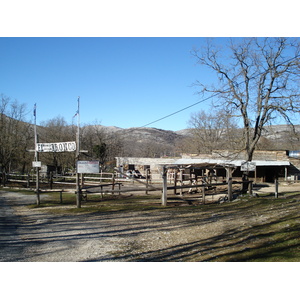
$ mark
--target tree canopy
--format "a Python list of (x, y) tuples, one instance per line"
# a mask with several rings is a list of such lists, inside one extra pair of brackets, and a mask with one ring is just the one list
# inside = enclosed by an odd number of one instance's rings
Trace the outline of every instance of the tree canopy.
[(212, 40), (208, 40), (206, 46), (200, 49), (193, 50), (193, 54), (197, 60), (198, 64), (214, 72), (217, 77), (217, 84), (207, 86), (198, 81), (196, 83), (200, 88), (199, 92), (213, 94), (219, 100), (215, 102), (216, 106), (225, 107), (228, 112), (233, 116), (238, 118), (242, 121), (243, 135), (243, 144), (240, 150), (246, 150), (247, 155), (246, 159), (250, 161), (252, 160), (253, 153), (260, 138), (265, 125), (270, 124), (280, 117), (288, 123), (293, 125), (292, 116), (300, 112), (300, 98), (299, 81), (300, 77), (299, 66), (300, 50), (299, 43), (299, 39), (281, 38), (247, 38), (243, 39), (238, 38), (229, 40), (231, 41), (225, 48), (215, 44)]

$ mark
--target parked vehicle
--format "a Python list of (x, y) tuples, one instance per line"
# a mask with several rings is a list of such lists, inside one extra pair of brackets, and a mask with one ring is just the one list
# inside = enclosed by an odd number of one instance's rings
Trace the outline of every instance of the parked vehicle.
[(132, 173), (135, 178), (137, 178), (144, 179), (145, 177), (141, 174), (139, 170), (133, 170)]
[(127, 170), (129, 171), (126, 171), (126, 175), (127, 177), (126, 178), (128, 179), (133, 177), (133, 175), (131, 170)]

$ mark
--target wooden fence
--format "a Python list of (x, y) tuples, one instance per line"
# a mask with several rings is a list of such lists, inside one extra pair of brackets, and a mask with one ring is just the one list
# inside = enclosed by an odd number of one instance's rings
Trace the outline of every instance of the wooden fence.
[[(179, 186), (178, 181), (170, 176), (163, 177), (160, 183), (155, 186), (152, 183), (149, 178), (144, 179), (134, 178), (118, 177), (116, 173), (102, 173), (96, 175), (94, 174), (86, 174), (81, 176), (80, 189), (84, 201), (88, 199), (88, 194), (95, 195), (100, 195), (102, 199), (105, 193), (118, 194), (132, 192), (144, 192), (147, 194), (152, 191), (158, 191), (162, 193), (162, 205), (167, 205), (167, 200), (170, 195), (168, 195), (168, 191), (173, 190), (176, 196), (178, 189), (180, 196), (183, 196), (183, 190), (201, 189), (200, 196), (204, 205), (208, 191), (214, 190), (215, 195), (217, 195), (216, 191), (217, 187), (223, 186), (227, 187), (227, 199), (232, 201), (232, 185), (237, 184), (246, 185), (249, 189), (249, 193), (252, 194), (252, 181), (245, 182), (237, 181), (231, 181), (219, 183), (212, 183), (190, 184), (191, 180), (181, 181)], [(41, 179), (45, 186), (38, 191), (43, 192), (60, 192), (60, 201), (62, 204), (62, 192), (76, 192), (76, 176), (62, 176), (58, 175), (54, 176), (50, 172), (49, 176)], [(22, 183), (26, 188), (34, 187), (36, 178), (34, 175), (6, 174), (4, 184), (15, 183)], [(137, 184), (124, 188), (125, 182), (136, 182), (143, 186), (143, 188), (138, 187)], [(55, 185), (66, 186), (74, 186), (74, 189), (64, 188), (56, 188)], [(94, 188), (99, 188), (97, 192), (90, 191), (88, 190)], [(167, 184), (168, 180), (170, 185)]]

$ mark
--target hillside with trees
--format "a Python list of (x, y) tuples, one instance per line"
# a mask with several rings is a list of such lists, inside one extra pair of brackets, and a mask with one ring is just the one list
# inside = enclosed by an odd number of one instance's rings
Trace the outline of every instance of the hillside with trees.
[[(192, 115), (189, 123), (191, 128), (176, 132), (154, 128), (132, 128), (124, 129), (116, 127), (107, 127), (100, 124), (81, 125), (80, 132), (81, 149), (87, 151), (81, 154), (80, 160), (99, 160), (102, 170), (113, 170), (116, 156), (155, 157), (171, 157), (178, 156), (182, 153), (210, 153), (214, 150), (240, 149), (240, 143), (243, 137), (243, 130), (228, 118), (220, 113), (211, 112), (210, 114), (201, 111)], [(27, 115), (25, 106), (2, 95), (1, 101), (0, 128), (1, 145), (0, 150), (0, 168), (2, 173), (17, 172), (24, 174), (33, 171), (32, 162), (34, 158), (34, 125), (25, 119)], [(300, 125), (274, 125), (265, 127), (257, 147), (260, 150), (300, 150)], [(77, 126), (68, 124), (61, 116), (41, 123), (37, 128), (38, 139), (40, 143), (76, 141)], [(75, 153), (52, 153), (39, 153), (40, 159), (44, 165), (50, 165), (62, 170), (62, 172), (74, 172), (75, 162)]]

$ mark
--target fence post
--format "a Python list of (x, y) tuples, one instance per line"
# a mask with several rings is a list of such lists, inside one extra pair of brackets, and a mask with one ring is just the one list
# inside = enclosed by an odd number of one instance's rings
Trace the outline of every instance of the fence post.
[(84, 185), (84, 182), (85, 178), (84, 180), (84, 175), (85, 174), (81, 173), (81, 181), (80, 179), (81, 185), (81, 189)]
[(249, 195), (253, 196), (251, 195), (253, 195), (253, 183), (251, 180), (249, 183)]
[(167, 169), (164, 165), (163, 170), (162, 176), (163, 180), (163, 184), (162, 201), (162, 205), (165, 206), (167, 205)]
[(53, 173), (54, 172), (50, 171), (50, 188), (52, 191), (53, 183)]
[(146, 195), (148, 195), (149, 181), (149, 168), (147, 168), (146, 171)]
[(232, 167), (226, 167), (227, 175), (228, 191), (228, 200), (231, 201), (232, 199)]
[(2, 183), (4, 188), (6, 185), (6, 183), (8, 176), (5, 172), (2, 172)]
[(76, 178), (76, 202), (77, 208), (81, 208), (81, 195), (80, 180), (80, 173), (78, 173), (78, 167), (77, 165)]
[[(183, 185), (183, 169), (180, 169), (180, 181), (182, 187)], [(181, 187), (180, 192), (180, 196), (184, 195), (183, 194), (183, 191)]]
[(36, 167), (36, 189), (37, 201), (37, 205), (40, 205), (40, 197), (39, 184), (40, 178), (39, 169), (40, 168)]
[(278, 179), (275, 179), (275, 198), (278, 198)]
[(114, 195), (115, 183), (115, 175), (113, 172), (112, 177), (112, 195)]
[(27, 188), (30, 188), (30, 175), (28, 172), (27, 177)]
[(178, 194), (177, 193), (177, 188), (176, 190), (177, 184), (177, 177), (178, 171), (179, 170), (175, 169), (174, 174), (174, 195)]

